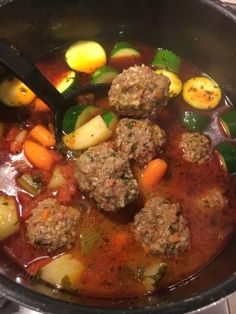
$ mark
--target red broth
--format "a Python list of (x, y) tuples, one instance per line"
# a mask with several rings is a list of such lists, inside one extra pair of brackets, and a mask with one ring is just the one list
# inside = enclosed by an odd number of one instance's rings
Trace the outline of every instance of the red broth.
[[(219, 160), (217, 155), (213, 150), (211, 159), (200, 166), (196, 164), (191, 164), (182, 158), (182, 153), (178, 146), (181, 135), (185, 130), (180, 121), (179, 112), (192, 109), (180, 95), (169, 100), (168, 106), (161, 112), (157, 120), (158, 124), (166, 131), (167, 141), (162, 155), (168, 164), (168, 172), (150, 195), (144, 195), (124, 210), (114, 214), (108, 214), (97, 209), (95, 204), (79, 191), (74, 182), (70, 180), (70, 187), (74, 189), (71, 197), (68, 201), (70, 205), (80, 207), (82, 215), (78, 228), (78, 240), (73, 248), (66, 251), (82, 261), (84, 270), (73, 292), (85, 295), (105, 298), (116, 297), (123, 297), (146, 294), (147, 290), (139, 276), (139, 269), (160, 261), (168, 264), (168, 271), (156, 289), (158, 291), (180, 283), (185, 280), (195, 275), (209, 263), (226, 245), (234, 231), (234, 226), (236, 219), (236, 210), (235, 181), (226, 172)], [(17, 185), (15, 180), (19, 175), (28, 171), (35, 173), (39, 172), (45, 187), (53, 171), (45, 172), (39, 171), (31, 166), (22, 153), (14, 155), (10, 153), (9, 145), (3, 137), (0, 144), (0, 191), (16, 197), (18, 205), (21, 224), (20, 231), (2, 242), (2, 251), (6, 254), (24, 271), (34, 275), (55, 256), (65, 251), (50, 255), (47, 251), (31, 246), (27, 241), (25, 230), (24, 221), (30, 214), (37, 202), (51, 195), (46, 189), (35, 198), (21, 190)], [(135, 239), (130, 229), (130, 224), (134, 216), (143, 206), (145, 199), (155, 195), (168, 197), (172, 202), (179, 202), (182, 207), (183, 216), (187, 219), (191, 235), (191, 244), (190, 248), (178, 256), (154, 256), (146, 252), (141, 245)], [(61, 50), (57, 50), (44, 56), (37, 61), (37, 66), (52, 83), (56, 84), (58, 80), (68, 69)], [(201, 196), (214, 187), (222, 189), (228, 200), (228, 206), (223, 210), (204, 210), (199, 208), (198, 201)], [(224, 95), (221, 102), (216, 109), (209, 112), (213, 119), (211, 126), (204, 132), (211, 138), (213, 146), (226, 138), (216, 121), (217, 114), (232, 106)], [(88, 228), (92, 228), (102, 235), (102, 244), (94, 249), (85, 256), (81, 256), (80, 234)], [(30, 128), (37, 123), (47, 124), (53, 121), (53, 115), (49, 112), (34, 112), (34, 103), (29, 106), (28, 118), (23, 122)], [(179, 76), (183, 82), (194, 76), (201, 75), (201, 71), (185, 60), (181, 60), (181, 65)], [(6, 117), (6, 129), (10, 130), (17, 122), (16, 113), (19, 109), (10, 109), (2, 105), (0, 109), (2, 116)], [(150, 64), (154, 54), (154, 48), (142, 45), (136, 45), (142, 56), (138, 63)], [(110, 64), (120, 70), (134, 64), (138, 60), (124, 59), (117, 63)], [(67, 170), (73, 175), (73, 158), (58, 158), (58, 165), (70, 165)], [(116, 245), (116, 236), (119, 232), (128, 235), (128, 240), (121, 245)], [(87, 85), (90, 79), (88, 75), (79, 75), (81, 85)], [(109, 106), (107, 99), (99, 99), (96, 103), (105, 107)], [(140, 170), (134, 168), (137, 178), (140, 174)], [(55, 197), (63, 197), (63, 190), (60, 196), (54, 192)], [(108, 45), (107, 49), (108, 55), (110, 50)], [(68, 191), (64, 191), (64, 196)]]

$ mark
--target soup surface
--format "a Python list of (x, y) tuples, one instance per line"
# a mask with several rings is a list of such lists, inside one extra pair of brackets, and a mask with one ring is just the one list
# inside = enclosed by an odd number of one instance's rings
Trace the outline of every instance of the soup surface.
[[(225, 246), (233, 233), (236, 216), (235, 206), (236, 202), (234, 173), (235, 153), (233, 143), (235, 125), (231, 123), (229, 117), (235, 114), (228, 98), (223, 94), (213, 106), (211, 102), (216, 96), (205, 87), (203, 77), (212, 82), (216, 91), (220, 90), (217, 84), (209, 79), (203, 72), (185, 60), (181, 59), (179, 69), (169, 69), (168, 63), (153, 62), (156, 48), (143, 45), (125, 46), (118, 56), (112, 50), (112, 44), (103, 44), (107, 56), (91, 57), (89, 70), (77, 71), (77, 66), (69, 62), (68, 50), (58, 49), (39, 58), (35, 63), (45, 76), (61, 91), (66, 92), (58, 87), (62, 81), (72, 82), (80, 85), (114, 81), (108, 95), (83, 94), (75, 97), (74, 109), (65, 116), (63, 126), (66, 134), (58, 146), (54, 141), (54, 115), (47, 106), (34, 95), (24, 104), (19, 100), (15, 108), (7, 105), (4, 97), (8, 92), (0, 86), (1, 105), (0, 174), (0, 200), (1, 248), (22, 270), (38, 280), (73, 293), (104, 298), (133, 296), (156, 292), (180, 283), (194, 276), (212, 260)], [(204, 89), (208, 96), (204, 101), (201, 97), (195, 103), (189, 102), (184, 93), (196, 93)], [(159, 73), (163, 69), (177, 77), (177, 91), (171, 92), (170, 82), (165, 73)], [(105, 64), (112, 66), (105, 76), (94, 76), (95, 70)], [(200, 87), (188, 86), (193, 78), (200, 79)], [(21, 92), (26, 95), (28, 91), (21, 87)], [(14, 87), (10, 86), (12, 95)]]

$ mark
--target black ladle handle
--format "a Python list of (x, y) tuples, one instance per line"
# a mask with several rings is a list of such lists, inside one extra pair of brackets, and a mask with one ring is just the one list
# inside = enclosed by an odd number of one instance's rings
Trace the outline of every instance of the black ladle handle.
[(18, 51), (18, 50), (10, 45), (4, 40), (0, 37), (0, 62), (13, 72), (16, 77), (24, 83), (42, 100), (55, 112), (59, 111), (65, 104), (65, 100), (63, 96), (57, 90), (45, 77), (33, 64), (22, 56)]

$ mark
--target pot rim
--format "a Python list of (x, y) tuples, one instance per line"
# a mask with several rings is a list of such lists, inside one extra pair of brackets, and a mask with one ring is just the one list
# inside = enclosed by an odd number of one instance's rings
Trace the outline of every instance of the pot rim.
[[(145, 313), (168, 313), (183, 313), (195, 310), (202, 307), (206, 306), (219, 300), (234, 292), (236, 289), (236, 271), (230, 277), (219, 284), (203, 292), (194, 294), (190, 297), (179, 301), (139, 307), (119, 308), (91, 306), (83, 305), (76, 303), (53, 298), (44, 294), (42, 294), (24, 286), (6, 277), (4, 274), (0, 273), (0, 287), (1, 295), (11, 301), (16, 302), (19, 304), (37, 311), (41, 311), (45, 313), (59, 313), (61, 314), (78, 313), (78, 309), (81, 313), (92, 314), (97, 314), (120, 313), (125, 314), (134, 313), (138, 314)], [(236, 12), (226, 4), (223, 3), (219, 0), (198, 0), (199, 2), (216, 10), (236, 23)]]
[(49, 296), (36, 292), (13, 281), (1, 274), (0, 275), (0, 287), (1, 295), (11, 301), (16, 302), (26, 307), (45, 313), (56, 314), (54, 313), (67, 314), (78, 313), (78, 309), (81, 313), (92, 314), (106, 314), (113, 313), (128, 314), (132, 313), (139, 314), (148, 313), (153, 314), (158, 312), (159, 314), (170, 313), (184, 313), (192, 311), (218, 301), (219, 300), (234, 292), (236, 285), (236, 273), (233, 273), (230, 278), (227, 279), (223, 282), (201, 293), (196, 293), (191, 297), (178, 301), (161, 304), (144, 306), (143, 307), (115, 308), (110, 307), (88, 306), (53, 298)]

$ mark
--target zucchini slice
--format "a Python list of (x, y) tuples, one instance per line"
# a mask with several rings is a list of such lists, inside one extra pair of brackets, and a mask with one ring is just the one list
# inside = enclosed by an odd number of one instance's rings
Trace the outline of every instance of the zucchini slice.
[(65, 59), (69, 67), (73, 70), (75, 70), (79, 72), (83, 72), (89, 74), (93, 73), (96, 69), (106, 64), (106, 55), (105, 51), (102, 46), (98, 43), (94, 41), (78, 41), (68, 48), (65, 54)]
[(112, 135), (112, 131), (107, 128), (106, 124), (103, 119), (100, 115), (97, 115), (89, 121), (82, 126), (71, 133), (68, 134), (63, 137), (63, 141), (64, 143), (69, 149), (74, 150), (78, 150), (85, 149), (98, 144), (106, 140)]
[(171, 83), (169, 87), (169, 96), (171, 97), (175, 97), (179, 95), (182, 89), (182, 82), (178, 76), (174, 73), (166, 70), (164, 69), (157, 69), (159, 70), (155, 70), (155, 73), (166, 76), (170, 81)]
[(101, 113), (102, 109), (98, 107), (91, 105), (77, 105), (68, 109), (65, 114), (63, 118), (63, 131), (68, 134), (69, 133), (82, 126), (83, 125), (95, 116)]
[(113, 131), (116, 127), (119, 121), (119, 120), (116, 114), (111, 111), (106, 112), (103, 116), (102, 116), (108, 128)]
[(221, 125), (223, 129), (227, 135), (227, 136), (232, 138), (236, 138), (236, 111), (232, 110), (228, 111), (227, 111), (221, 114), (219, 120)]
[(231, 174), (236, 172), (236, 147), (233, 145), (227, 142), (222, 142), (224, 143), (221, 143), (216, 146), (216, 150), (218, 154), (218, 156), (223, 166), (228, 173)]
[(88, 105), (78, 116), (75, 125), (75, 129), (79, 128), (94, 117), (102, 112), (102, 108), (97, 107), (92, 105)]
[(23, 189), (25, 191), (35, 196), (41, 192), (42, 188), (42, 184), (36, 182), (35, 178), (29, 173), (25, 173), (16, 180), (17, 183), (19, 187)]
[(154, 290), (158, 285), (160, 281), (166, 273), (167, 269), (167, 264), (165, 263), (156, 263), (146, 268), (144, 273), (143, 276), (143, 282), (145, 286), (150, 292)]
[(186, 112), (181, 112), (181, 119), (182, 123), (189, 131), (200, 132), (204, 131), (209, 124), (210, 122), (210, 118), (208, 115), (200, 113), (188, 111), (184, 111)]
[(117, 43), (116, 43), (112, 50), (110, 55), (111, 59), (121, 58), (134, 57), (140, 57), (140, 54), (137, 49), (134, 48), (130, 43), (126, 42), (119, 42)]
[(59, 81), (56, 85), (57, 90), (65, 96), (66, 98), (71, 96), (71, 95), (75, 93), (79, 85), (79, 83), (77, 75), (75, 71), (71, 71), (71, 70), (67, 72), (66, 72), (62, 79), (60, 80)]
[(69, 133), (73, 131), (75, 128), (76, 123), (78, 116), (89, 106), (85, 105), (75, 105), (77, 106), (70, 107), (65, 113), (63, 119), (63, 130), (65, 133)]
[(179, 72), (180, 62), (181, 64), (180, 58), (171, 51), (163, 49), (158, 49), (158, 50), (155, 55), (151, 64), (151, 65), (159, 68), (163, 68), (168, 70), (172, 72), (178, 73)]
[(92, 76), (91, 84), (109, 83), (111, 83), (113, 80), (119, 73), (117, 70), (109, 66), (104, 66), (96, 70)]
[(203, 76), (198, 76), (200, 77), (194, 77), (186, 81), (183, 86), (183, 97), (186, 102), (193, 107), (198, 109), (209, 110), (210, 110), (216, 107), (219, 103), (221, 99), (222, 95), (221, 90), (217, 83), (212, 80), (208, 78)]
[(36, 95), (22, 82), (16, 78), (11, 78), (13, 79), (7, 79), (3, 81), (0, 85), (0, 101), (6, 105), (12, 107), (16, 107), (28, 105), (35, 99)]
[(6, 194), (0, 194), (0, 240), (2, 240), (6, 238), (16, 232), (19, 228), (19, 222), (16, 203), (14, 197), (5, 195)]
[(74, 290), (73, 288), (78, 281), (83, 271), (84, 267), (82, 263), (78, 259), (74, 258), (71, 254), (66, 254), (61, 256), (60, 256), (55, 259), (51, 262), (42, 267), (39, 272), (39, 276), (42, 280), (47, 282), (59, 289)]

